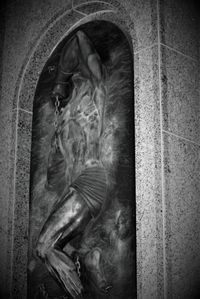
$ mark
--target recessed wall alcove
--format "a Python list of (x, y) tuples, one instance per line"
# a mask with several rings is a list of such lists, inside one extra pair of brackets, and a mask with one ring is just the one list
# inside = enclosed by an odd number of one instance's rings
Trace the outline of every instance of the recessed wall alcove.
[[(149, 117), (147, 123), (144, 119), (146, 111), (144, 99), (140, 97), (141, 85), (144, 79), (144, 65), (140, 65), (141, 56), (136, 53), (141, 47), (140, 36), (137, 31), (138, 25), (138, 19), (133, 19), (127, 6), (126, 8), (116, 1), (107, 1), (107, 3), (95, 2), (86, 3), (75, 6), (69, 10), (64, 9), (60, 11), (49, 20), (38, 34), (32, 43), (29, 50), (24, 58), (15, 89), (13, 112), (13, 150), (12, 154), (14, 161), (14, 180), (15, 184), (10, 202), (10, 228), (11, 234), (9, 235), (11, 246), (10, 251), (11, 265), (9, 274), (12, 278), (10, 283), (11, 295), (12, 298), (27, 298), (27, 278), (28, 256), (30, 257), (31, 251), (28, 254), (30, 230), (29, 232), (30, 192), (30, 173), (32, 138), (32, 125), (34, 116), (33, 105), (40, 79), (45, 77), (45, 66), (47, 66), (48, 59), (53, 57), (53, 53), (59, 52), (67, 39), (71, 36), (80, 28), (88, 28), (88, 36), (90, 33), (90, 28), (89, 24), (93, 22), (107, 22), (117, 30), (126, 41), (128, 50), (132, 57), (130, 64), (134, 75), (130, 84), (134, 94), (130, 103), (133, 108), (133, 99), (135, 102), (135, 113), (136, 139), (132, 150), (136, 152), (136, 199), (135, 203), (136, 207), (137, 243), (137, 294), (138, 298), (143, 298), (142, 295), (152, 293), (152, 299), (156, 291), (159, 295), (160, 286), (158, 279), (158, 273), (162, 281), (162, 265), (156, 262), (162, 249), (157, 241), (157, 225), (160, 220), (155, 209), (157, 203), (153, 196), (147, 196), (143, 202), (144, 194), (141, 188), (145, 185), (144, 172), (152, 172), (144, 167), (142, 154), (146, 155), (146, 152), (142, 150), (145, 138), (150, 138), (151, 150), (150, 159), (147, 158), (149, 165), (149, 169), (154, 166), (154, 148), (155, 144), (153, 140), (157, 140), (157, 130), (154, 123), (155, 119), (155, 115), (153, 116), (151, 108), (157, 106), (154, 102), (154, 76), (151, 72), (154, 62), (152, 55), (152, 64), (148, 65), (150, 73), (150, 79), (148, 78), (151, 105), (148, 115)], [(152, 127), (151, 133), (147, 135), (143, 128)], [(150, 174), (148, 182), (151, 178), (154, 185), (154, 175)], [(145, 283), (150, 276), (151, 278), (150, 283)], [(48, 63), (47, 74), (51, 69)], [(142, 223), (142, 217), (146, 222)], [(148, 190), (144, 191), (149, 194)]]
[[(130, 105), (130, 110), (132, 114), (131, 119), (128, 120), (129, 124), (129, 129), (132, 128), (129, 138), (132, 143), (130, 145), (133, 155), (131, 159), (133, 185), (134, 183), (134, 174), (133, 163), (134, 163), (133, 140), (133, 107), (134, 103), (133, 92), (133, 61), (131, 37), (125, 20), (116, 15), (114, 11), (100, 11), (85, 17), (80, 16), (76, 11), (72, 12), (70, 11), (54, 21), (54, 25), (46, 28), (30, 54), (22, 70), (22, 76), (19, 82), (20, 87), (17, 93), (18, 100), (16, 102), (16, 121), (19, 127), (22, 126), (23, 134), (19, 133), (17, 150), (16, 173), (19, 177), (18, 184), (23, 184), (26, 194), (22, 204), (22, 197), (15, 202), (15, 216), (14, 221), (15, 225), (14, 232), (14, 247), (15, 263), (13, 269), (13, 279), (12, 286), (15, 296), (27, 296), (27, 282), (26, 284), (28, 262), (26, 257), (29, 250), (29, 267), (32, 267), (30, 255), (32, 254), (32, 242), (34, 243), (36, 235), (30, 240), (30, 234), (31, 230), (30, 225), (30, 212), (32, 203), (27, 196), (30, 185), (30, 154), (34, 149), (34, 143), (31, 147), (32, 133), (34, 130), (34, 111), (44, 104), (44, 98), (42, 103), (38, 100), (37, 93), (51, 85), (51, 80), (55, 74), (56, 69), (53, 67), (57, 64), (61, 49), (68, 39), (78, 30), (84, 30), (91, 39), (95, 46), (102, 55), (101, 59), (107, 62), (109, 53), (108, 49), (117, 47), (118, 41), (124, 44), (124, 50), (128, 52), (125, 55), (129, 61), (128, 65), (131, 76), (127, 81), (130, 90), (130, 94), (127, 105)], [(134, 260), (133, 280), (134, 288), (136, 288), (135, 283), (135, 262)], [(52, 203), (51, 204), (41, 208), (48, 213)], [(135, 212), (135, 197), (132, 193), (133, 207)], [(18, 174), (24, 172), (28, 175), (25, 177)], [(22, 136), (24, 143), (18, 142)], [(134, 188), (132, 185), (130, 190), (134, 193)], [(47, 73), (51, 76), (47, 79)], [(32, 104), (35, 97), (35, 105)], [(25, 158), (25, 164), (21, 161)], [(29, 247), (27, 241), (23, 241), (29, 239)], [(106, 44), (107, 50), (103, 49)], [(28, 111), (24, 115), (23, 111)], [(32, 115), (33, 117), (33, 127), (32, 124)], [(135, 232), (135, 223), (133, 226)], [(17, 256), (21, 261), (17, 260)], [(45, 222), (43, 217), (42, 222)], [(77, 23), (78, 17), (80, 19)]]
[[(67, 195), (71, 187), (80, 199), (80, 203), (86, 204), (89, 209), (89, 215), (83, 214), (84, 222), (77, 227), (68, 242), (64, 236), (60, 250), (63, 256), (70, 254), (71, 264), (76, 265), (78, 258), (79, 267), (78, 271), (83, 286), (84, 298), (136, 298), (136, 263), (135, 180), (134, 145), (134, 106), (133, 77), (133, 57), (129, 42), (121, 29), (111, 22), (103, 20), (94, 20), (79, 26), (61, 41), (47, 61), (38, 80), (33, 103), (33, 118), (32, 129), (30, 203), (29, 208), (30, 221), (29, 228), (29, 255), (28, 298), (61, 298), (70, 296), (70, 291), (74, 292), (73, 287), (64, 291), (62, 287), (58, 285), (49, 273), (45, 264), (38, 258), (36, 251), (38, 240), (42, 227), (49, 217), (48, 223), (52, 222), (53, 226), (57, 226), (54, 216), (49, 216), (52, 210), (59, 208), (59, 219), (63, 212), (64, 205), (60, 210), (60, 201), (71, 202)], [(66, 53), (72, 56), (67, 58), (69, 66), (75, 64), (72, 69), (73, 73), (68, 79), (60, 79), (63, 73), (63, 58)], [(85, 47), (94, 52), (98, 59), (90, 66), (85, 52)], [(59, 138), (60, 146), (54, 145), (55, 138)], [(63, 220), (71, 213), (68, 207)], [(78, 213), (72, 221), (77, 222), (80, 217)], [(63, 236), (67, 233), (66, 225), (63, 225)], [(101, 168), (106, 173), (104, 180)], [(65, 86), (62, 92), (66, 96), (61, 96), (60, 91)], [(67, 223), (73, 231), (73, 224)], [(58, 89), (58, 97), (54, 94)], [(71, 116), (68, 121), (68, 112)]]

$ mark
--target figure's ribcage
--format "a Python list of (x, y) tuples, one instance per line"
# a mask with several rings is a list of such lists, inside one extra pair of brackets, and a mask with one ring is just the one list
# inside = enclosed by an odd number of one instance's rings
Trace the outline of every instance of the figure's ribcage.
[(78, 88), (74, 94), (67, 108), (63, 113), (62, 121), (60, 123), (60, 132), (59, 136), (60, 142), (60, 147), (65, 159), (67, 167), (66, 168), (66, 175), (71, 178), (70, 182), (88, 165), (89, 161), (95, 161), (101, 164), (100, 157), (100, 149), (103, 118), (103, 110), (105, 99), (105, 93), (102, 88), (92, 88), (89, 81), (87, 85), (85, 82)]

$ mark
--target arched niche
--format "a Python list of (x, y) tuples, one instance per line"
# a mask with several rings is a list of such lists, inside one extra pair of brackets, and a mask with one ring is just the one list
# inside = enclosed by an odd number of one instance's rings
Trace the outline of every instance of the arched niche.
[[(59, 201), (67, 184), (70, 185), (69, 179), (64, 178), (54, 171), (56, 182), (51, 190), (46, 187), (50, 153), (52, 149), (52, 139), (55, 133), (55, 121), (57, 117), (55, 113), (55, 100), (52, 96), (52, 90), (55, 83), (61, 54), (68, 41), (80, 31), (85, 33), (92, 43), (100, 58), (102, 64), (106, 70), (105, 85), (106, 91), (104, 113), (101, 120), (103, 123), (104, 131), (99, 138), (104, 141), (96, 141), (102, 153), (99, 158), (104, 165), (107, 172), (108, 191), (105, 200), (98, 214), (90, 220), (82, 233), (72, 240), (70, 244), (80, 256), (81, 274), (81, 280), (85, 290), (85, 298), (106, 298), (107, 294), (101, 291), (93, 279), (94, 271), (100, 271), (108, 285), (112, 287), (109, 293), (109, 298), (134, 298), (136, 294), (136, 244), (135, 240), (136, 232), (135, 214), (134, 135), (134, 102), (133, 79), (133, 56), (130, 41), (120, 27), (110, 21), (103, 19), (97, 19), (84, 22), (72, 30), (58, 43), (45, 63), (39, 76), (34, 94), (31, 158), (30, 205), (29, 256), (29, 287), (28, 298), (51, 296), (58, 298), (69, 296), (50, 276), (45, 266), (36, 255), (37, 240), (43, 225), (47, 219), (56, 201)], [(75, 81), (71, 80), (70, 92), (66, 100), (60, 102), (61, 107), (64, 111), (73, 99), (73, 91), (76, 86)], [(96, 248), (100, 255), (97, 265), (91, 270), (87, 262)], [(67, 254), (69, 244), (65, 244)], [(70, 182), (75, 179), (70, 177)], [(60, 116), (64, 113), (60, 110)], [(71, 258), (75, 264), (74, 257)], [(102, 148), (100, 143), (104, 144)]]
[(33, 104), (36, 88), (41, 74), (48, 59), (56, 48), (62, 41), (65, 38), (80, 26), (86, 23), (97, 20), (107, 21), (112, 23), (120, 29), (126, 37), (129, 42), (130, 50), (133, 54), (133, 44), (138, 45), (138, 42), (134, 27), (134, 23), (131, 19), (128, 12), (117, 2), (112, 1), (112, 5), (109, 6), (102, 2), (100, 6), (96, 6), (95, 3), (90, 3), (88, 12), (83, 14), (78, 6), (74, 9), (68, 11), (64, 10), (59, 12), (48, 21), (37, 37), (32, 43), (24, 58), (15, 88), (15, 92), (13, 102), (13, 146), (14, 166), (13, 170), (14, 184), (10, 206), (10, 214), (9, 218), (11, 235), (9, 237), (11, 246), (10, 251), (10, 269), (8, 281), (10, 288), (11, 296), (18, 298), (27, 298), (27, 285), (29, 240), (29, 213), (31, 205), (29, 196), (30, 184), (30, 155), (32, 144), (32, 126)]

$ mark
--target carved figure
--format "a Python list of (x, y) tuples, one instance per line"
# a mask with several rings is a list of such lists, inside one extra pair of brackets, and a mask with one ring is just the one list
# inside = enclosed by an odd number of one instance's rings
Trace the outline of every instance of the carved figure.
[[(106, 131), (104, 127), (104, 112), (106, 97), (106, 88), (105, 84), (106, 70), (102, 64), (99, 56), (88, 37), (82, 31), (78, 31), (67, 43), (63, 49), (60, 59), (57, 77), (52, 93), (55, 99), (60, 103), (67, 100), (69, 102), (60, 111), (57, 127), (52, 142), (52, 146), (49, 158), (46, 188), (53, 189), (60, 184), (59, 180), (64, 180), (66, 186), (59, 201), (55, 204), (48, 218), (43, 227), (38, 240), (37, 249), (38, 256), (44, 261), (49, 271), (73, 298), (78, 298), (82, 296), (83, 288), (75, 262), (74, 250), (69, 246), (67, 252), (62, 249), (78, 235), (83, 234), (86, 227), (92, 219), (98, 216), (106, 200), (107, 184), (107, 172), (109, 163), (112, 163), (109, 153), (105, 149)], [(94, 281), (101, 290), (107, 293), (111, 286), (107, 282), (100, 265), (101, 251), (96, 248), (86, 256), (86, 263), (92, 274)]]
[(135, 265), (134, 178), (133, 161), (134, 151), (133, 128), (133, 89), (132, 56), (128, 42), (123, 32), (112, 23), (103, 21), (94, 21), (84, 24), (67, 41), (63, 40), (53, 52), (43, 69), (36, 89), (34, 106), (32, 156), (31, 202), (30, 209), (30, 231), (29, 296), (33, 299), (45, 298), (124, 299), (136, 298)]

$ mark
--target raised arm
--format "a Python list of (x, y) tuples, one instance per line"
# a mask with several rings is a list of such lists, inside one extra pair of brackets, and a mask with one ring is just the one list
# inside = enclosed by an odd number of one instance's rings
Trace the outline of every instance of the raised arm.
[(97, 81), (94, 83), (98, 83), (102, 78), (102, 68), (100, 58), (93, 45), (91, 41), (83, 31), (78, 31), (66, 44), (63, 49), (60, 58), (57, 76), (56, 78), (55, 85), (53, 89), (52, 94), (62, 99), (67, 97), (69, 93), (69, 82), (71, 78), (74, 74), (79, 72), (83, 77), (92, 81)]

